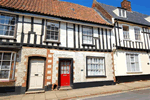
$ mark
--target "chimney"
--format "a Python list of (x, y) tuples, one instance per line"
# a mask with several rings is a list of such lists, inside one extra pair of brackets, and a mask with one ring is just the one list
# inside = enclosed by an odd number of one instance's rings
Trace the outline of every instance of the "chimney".
[(96, 2), (98, 1), (94, 0), (93, 1), (92, 7), (93, 9), (96, 5)]
[(126, 0), (123, 0), (121, 3), (121, 7), (125, 9), (128, 9), (126, 10), (131, 12), (132, 11), (131, 6), (131, 2)]

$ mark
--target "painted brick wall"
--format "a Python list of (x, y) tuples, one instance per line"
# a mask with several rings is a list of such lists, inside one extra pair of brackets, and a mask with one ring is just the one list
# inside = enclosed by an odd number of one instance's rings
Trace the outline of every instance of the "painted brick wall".
[[(99, 52), (101, 53), (95, 52), (83, 52), (79, 51), (78, 53), (78, 51), (74, 52), (76, 51), (72, 51), (56, 50), (50, 50), (51, 53), (53, 53), (53, 65), (52, 84), (57, 84), (58, 80), (58, 74), (59, 58), (73, 58), (74, 62), (73, 70), (74, 76), (73, 74), (74, 82), (74, 83), (83, 82), (100, 81), (114, 80), (113, 69), (113, 64), (112, 59), (113, 61), (112, 54), (110, 53), (103, 53)], [(104, 78), (86, 78), (86, 56), (90, 56), (105, 57), (106, 76), (108, 77)], [(84, 69), (83, 70), (83, 71), (80, 70)]]

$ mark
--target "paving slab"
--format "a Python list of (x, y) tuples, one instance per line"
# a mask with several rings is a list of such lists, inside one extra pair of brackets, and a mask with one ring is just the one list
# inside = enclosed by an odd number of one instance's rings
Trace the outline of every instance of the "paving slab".
[(47, 100), (52, 99), (57, 99), (57, 97), (55, 93), (49, 94), (50, 93), (45, 93), (46, 100), (49, 99)]
[(45, 100), (45, 93), (40, 93), (42, 94), (38, 93), (40, 94), (35, 94), (35, 100)]
[(22, 100), (34, 100), (35, 94), (26, 94), (26, 95), (22, 97)]

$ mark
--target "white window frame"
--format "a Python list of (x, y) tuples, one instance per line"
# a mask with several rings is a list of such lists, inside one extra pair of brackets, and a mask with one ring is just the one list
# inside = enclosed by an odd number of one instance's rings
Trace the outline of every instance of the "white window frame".
[[(46, 35), (45, 33), (45, 41), (52, 42), (59, 42), (60, 40), (60, 22), (59, 21), (47, 20), (46, 19), (45, 31)], [(52, 23), (56, 23), (58, 25), (56, 25), (58, 28), (58, 32), (57, 30), (58, 34), (58, 39), (57, 40), (47, 39), (47, 35), (48, 33), (46, 32), (51, 30), (47, 29), (47, 25), (49, 22)], [(57, 31), (53, 31), (55, 32)], [(55, 34), (56, 33), (54, 33), (54, 34)]]
[[(0, 52), (0, 53), (2, 53), (2, 58), (0, 60), (1, 63), (0, 63), (0, 72), (2, 69), (1, 67), (2, 67), (2, 62), (7, 60), (3, 60), (3, 58), (5, 53), (11, 53), (11, 57), (10, 60), (8, 60), (10, 62), (10, 68), (9, 69), (7, 69), (7, 71), (9, 71), (8, 78), (4, 78), (4, 79), (3, 78), (0, 78), (0, 80), (14, 80), (15, 77), (15, 67), (16, 67), (16, 52), (10, 52), (8, 51), (8, 52)], [(10, 78), (10, 72), (11, 72), (11, 69), (13, 67), (13, 73), (12, 73), (12, 78)], [(11, 66), (13, 60), (14, 61), (14, 65), (13, 66)], [(12, 55), (14, 55), (14, 58), (12, 58), (13, 56)], [(6, 70), (6, 69), (5, 69)]]
[[(123, 36), (123, 40), (130, 40), (131, 39), (130, 32), (130, 26), (126, 24), (122, 24), (122, 30), (123, 34), (122, 32)], [(123, 26), (125, 26), (129, 27), (129, 32), (128, 30), (129, 36), (129, 38), (127, 39), (124, 38), (124, 33)]]
[[(142, 39), (141, 34), (141, 28), (139, 27), (134, 27), (134, 35), (135, 41), (137, 41), (141, 42), (141, 37)], [(140, 39), (136, 40), (135, 35), (135, 29), (139, 29), (140, 31)]]
[(6, 26), (14, 26), (14, 32), (13, 36), (7, 35), (0, 35), (0, 37), (9, 38), (15, 38), (16, 32), (16, 24), (17, 20), (16, 15), (5, 13), (0, 13), (0, 17), (1, 15), (1, 14), (15, 17), (15, 24), (14, 25), (2, 24), (0, 22), (0, 27), (1, 25)]
[[(106, 68), (105, 68), (105, 57), (97, 57), (95, 56), (96, 57), (88, 56), (86, 57), (86, 77), (105, 77), (106, 76)], [(90, 64), (90, 65), (93, 65), (94, 64), (94, 65), (99, 65), (99, 68), (100, 68), (100, 65), (103, 65), (103, 68), (102, 69), (97, 69), (95, 68), (95, 70), (99, 70), (100, 71), (100, 70), (103, 70), (101, 74), (99, 73), (99, 74), (94, 74), (94, 75), (89, 74), (90, 72), (89, 72), (90, 69), (89, 68), (88, 66)], [(97, 62), (93, 62), (93, 59), (103, 59), (103, 62), (101, 63), (100, 60), (99, 60), (99, 63), (98, 60), (97, 60)], [(88, 62), (88, 59), (92, 59), (92, 62)], [(92, 68), (92, 66), (91, 67)], [(94, 67), (96, 67), (94, 66)], [(92, 70), (92, 69), (91, 70)]]
[[(82, 29), (82, 44), (93, 45), (93, 27), (87, 26), (83, 26)], [(84, 36), (91, 37), (92, 39), (92, 43), (84, 43)], [(84, 32), (84, 28), (91, 29), (92, 33), (92, 35), (85, 35)], [(87, 40), (88, 40), (88, 39), (87, 38)]]
[[(127, 60), (126, 58), (126, 72), (129, 73), (141, 73), (142, 71), (140, 58), (140, 53), (127, 52), (126, 54), (125, 52), (125, 56), (127, 59), (127, 54), (130, 55), (138, 55), (138, 59), (139, 67), (139, 71), (128, 71)], [(130, 64), (131, 66), (131, 61)]]
[(127, 14), (125, 13), (128, 12), (124, 9), (118, 8), (119, 14), (117, 14), (121, 17), (125, 17), (125, 19)]

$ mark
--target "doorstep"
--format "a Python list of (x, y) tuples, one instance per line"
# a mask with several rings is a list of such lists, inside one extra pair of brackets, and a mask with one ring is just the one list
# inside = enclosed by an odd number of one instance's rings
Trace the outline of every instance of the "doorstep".
[(24, 93), (27, 94), (31, 94), (40, 93), (44, 93), (46, 91), (44, 90), (34, 90), (36, 91), (32, 90), (34, 91), (28, 91)]
[(62, 86), (58, 89), (61, 91), (62, 90), (71, 90), (73, 88), (70, 86)]

